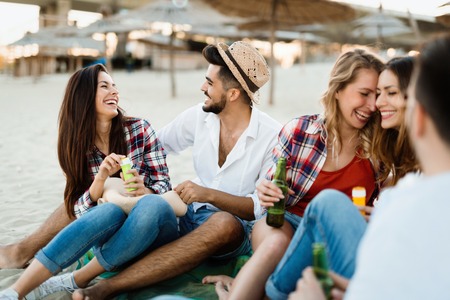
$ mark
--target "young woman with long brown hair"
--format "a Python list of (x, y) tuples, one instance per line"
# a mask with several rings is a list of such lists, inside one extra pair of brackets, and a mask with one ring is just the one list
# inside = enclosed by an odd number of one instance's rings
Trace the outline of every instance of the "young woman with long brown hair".
[[(173, 240), (178, 237), (176, 217), (168, 203), (159, 197), (146, 197), (138, 201), (127, 215), (118, 204), (108, 203), (97, 205), (97, 201), (101, 199), (108, 177), (120, 177), (121, 159), (126, 156), (130, 158), (134, 166), (131, 172), (134, 176), (123, 183), (125, 188), (136, 188), (129, 196), (138, 196), (151, 193), (163, 193), (170, 190), (168, 171), (163, 150), (150, 123), (143, 119), (127, 117), (118, 105), (119, 95), (116, 85), (104, 66), (99, 64), (78, 70), (69, 78), (59, 115), (58, 155), (61, 167), (67, 179), (64, 195), (65, 206), (68, 214), (74, 215), (78, 218), (65, 228), (42, 249), (36, 254), (35, 258), (16, 282), (8, 289), (0, 293), (1, 299), (21, 299), (28, 294), (27, 298), (38, 299), (55, 292), (64, 290), (71, 291), (79, 287), (84, 287), (94, 278), (105, 271), (114, 270), (143, 253)], [(74, 272), (50, 278), (73, 263), (93, 247), (95, 258), (81, 269)]]

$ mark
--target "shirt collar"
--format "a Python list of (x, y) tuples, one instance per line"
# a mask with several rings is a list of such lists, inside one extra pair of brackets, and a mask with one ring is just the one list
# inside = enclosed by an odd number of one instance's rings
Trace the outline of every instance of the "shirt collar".
[[(248, 126), (244, 133), (246, 136), (255, 139), (257, 138), (259, 122), (260, 115), (260, 111), (256, 108), (252, 106), (252, 109), (250, 121)], [(205, 123), (207, 124), (211, 124), (211, 126), (216, 126), (220, 127), (220, 120), (218, 116), (216, 114), (212, 113), (208, 113), (208, 115), (205, 119)]]
[(322, 114), (318, 114), (316, 120), (310, 124), (309, 125), (306, 130), (306, 133), (309, 134), (315, 134), (319, 133), (323, 130), (325, 121), (324, 115)]
[(254, 139), (258, 138), (257, 137), (259, 122), (260, 112), (257, 108), (253, 107), (252, 108), (251, 116), (250, 120), (249, 125), (246, 131), (247, 132), (247, 136), (252, 138)]

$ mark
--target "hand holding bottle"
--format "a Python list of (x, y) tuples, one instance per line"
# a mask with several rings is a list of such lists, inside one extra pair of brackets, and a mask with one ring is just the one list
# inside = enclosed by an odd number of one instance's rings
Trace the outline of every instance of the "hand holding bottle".
[(99, 168), (99, 170), (97, 174), (96, 173), (96, 178), (97, 178), (104, 181), (110, 176), (111, 176), (121, 169), (121, 159), (126, 156), (113, 153), (111, 153), (104, 159)]
[[(261, 205), (266, 208), (269, 207), (274, 206), (274, 203), (277, 202), (284, 197), (283, 191), (275, 184), (271, 181), (264, 179), (256, 188), (258, 197)], [(289, 188), (288, 191), (288, 195), (293, 195), (295, 192)]]
[(278, 189), (282, 191), (282, 194), (278, 201), (273, 203), (273, 206), (267, 207), (266, 223), (267, 225), (278, 228), (283, 226), (284, 222), (285, 207), (285, 203), (288, 192), (288, 186), (286, 180), (286, 167), (287, 161), (285, 157), (280, 157), (278, 160), (276, 169), (273, 178), (272, 183), (276, 185)]
[(261, 205), (265, 207), (273, 207), (275, 202), (279, 202), (279, 200), (284, 198), (284, 195), (282, 190), (275, 184), (271, 181), (264, 179), (256, 188), (259, 200)]
[(121, 176), (124, 181), (124, 183), (127, 193), (131, 196), (140, 196), (146, 194), (152, 193), (152, 191), (146, 187), (144, 182), (142, 176), (140, 176), (137, 170), (131, 167), (133, 166), (131, 161), (128, 157), (124, 157), (121, 162), (121, 166), (122, 170)]
[(354, 204), (358, 209), (363, 217), (368, 221), (369, 221), (370, 215), (373, 209), (372, 207), (366, 206), (366, 191), (364, 187), (360, 186), (357, 186), (352, 189), (352, 200)]

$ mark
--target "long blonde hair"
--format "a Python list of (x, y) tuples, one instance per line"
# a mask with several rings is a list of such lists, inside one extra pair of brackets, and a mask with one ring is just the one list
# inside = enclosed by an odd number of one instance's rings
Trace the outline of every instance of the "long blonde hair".
[[(342, 117), (338, 105), (335, 95), (337, 91), (344, 89), (347, 85), (353, 82), (361, 69), (371, 69), (380, 74), (384, 66), (383, 62), (376, 56), (362, 49), (356, 49), (342, 54), (337, 60), (331, 72), (327, 91), (322, 95), (321, 102), (324, 107), (325, 127), (328, 141), (331, 141), (331, 146), (336, 155), (342, 150), (342, 139), (339, 130), (339, 125), (342, 121)], [(359, 149), (356, 149), (359, 156), (367, 158), (370, 154), (371, 145), (375, 127), (376, 118), (371, 118), (368, 124), (359, 130), (358, 136), (360, 140)]]

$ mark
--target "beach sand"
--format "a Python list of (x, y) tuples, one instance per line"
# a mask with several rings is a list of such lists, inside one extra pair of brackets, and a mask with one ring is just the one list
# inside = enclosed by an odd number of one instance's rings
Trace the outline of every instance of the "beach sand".
[[(45, 75), (36, 80), (30, 77), (16, 78), (0, 73), (0, 108), (2, 119), (0, 133), (0, 160), (2, 161), (0, 171), (0, 244), (7, 244), (19, 240), (37, 228), (62, 201), (65, 181), (57, 159), (57, 121), (61, 100), (70, 74)], [(143, 70), (130, 73), (123, 71), (113, 71), (112, 75), (120, 91), (120, 104), (128, 115), (145, 118), (150, 121), (156, 131), (188, 107), (204, 101), (205, 97), (200, 90), (207, 69), (176, 71), (177, 97), (171, 99), (169, 76), (168, 72)], [(322, 112), (319, 97), (326, 88), (328, 77), (332, 67), (332, 63), (313, 63), (315, 64), (295, 65), (289, 69), (276, 68), (274, 105), (268, 105), (269, 84), (262, 88), (259, 109), (269, 114), (283, 124), (299, 115)], [(173, 186), (194, 177), (190, 150), (186, 150), (179, 155), (169, 155), (167, 160)], [(0, 270), (0, 290), (11, 284), (23, 270)]]

